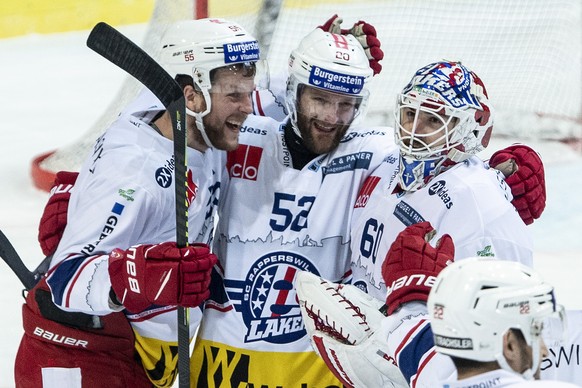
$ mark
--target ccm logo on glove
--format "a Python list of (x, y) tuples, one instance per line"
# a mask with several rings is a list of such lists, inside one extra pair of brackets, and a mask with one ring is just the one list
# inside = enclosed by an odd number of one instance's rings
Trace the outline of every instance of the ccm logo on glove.
[(151, 245), (137, 245), (126, 250), (116, 249), (109, 255), (109, 272), (112, 288), (117, 299), (128, 311), (135, 313), (143, 311), (152, 305), (167, 306), (177, 305), (187, 307), (196, 307), (206, 300), (210, 293), (208, 288), (210, 283), (212, 266), (217, 262), (216, 256), (210, 252), (208, 245), (204, 244), (194, 244), (179, 249), (173, 241), (159, 244)]
[(387, 296), (393, 292), (403, 287), (412, 286), (422, 286), (432, 288), (436, 281), (436, 276), (429, 276), (422, 274), (413, 274), (411, 275), (406, 275), (394, 280), (390, 286), (387, 286)]

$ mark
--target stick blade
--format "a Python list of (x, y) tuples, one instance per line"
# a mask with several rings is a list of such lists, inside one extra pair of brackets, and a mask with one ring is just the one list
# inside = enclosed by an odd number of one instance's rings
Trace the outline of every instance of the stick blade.
[(155, 94), (158, 99), (167, 107), (173, 101), (180, 98), (182, 94), (182, 90), (172, 77), (152, 58), (141, 48), (110, 25), (104, 22), (98, 22), (91, 31), (89, 35), (86, 43), (88, 47), (134, 77)]

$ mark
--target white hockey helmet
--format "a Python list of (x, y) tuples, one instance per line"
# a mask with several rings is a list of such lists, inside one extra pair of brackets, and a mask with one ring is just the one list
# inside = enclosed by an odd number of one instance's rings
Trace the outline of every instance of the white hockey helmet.
[(369, 61), (363, 48), (354, 36), (335, 34), (317, 28), (302, 39), (297, 48), (291, 52), (288, 64), (289, 76), (287, 84), (286, 104), (296, 133), (300, 136), (297, 126), (297, 105), (301, 86), (305, 85), (327, 91), (358, 98), (357, 109), (354, 119), (364, 116), (369, 95), (368, 84), (374, 74), (369, 65)]
[(242, 68), (242, 72), (248, 70), (250, 74), (254, 74), (255, 84), (260, 87), (268, 87), (268, 69), (265, 61), (261, 57), (258, 41), (252, 36), (239, 24), (220, 18), (207, 18), (205, 19), (179, 21), (168, 27), (161, 40), (161, 62), (170, 75), (174, 77), (179, 74), (191, 76), (194, 83), (202, 92), (206, 102), (206, 111), (200, 112), (186, 111), (190, 115), (196, 117), (197, 124), (207, 144), (211, 146), (204, 129), (201, 119), (211, 111), (211, 101), (209, 92), (212, 88), (211, 71), (220, 68), (234, 68), (238, 63)]
[(563, 307), (556, 304), (553, 287), (543, 281), (537, 272), (521, 263), (481, 257), (475, 257), (460, 260), (444, 268), (439, 275), (429, 295), (428, 302), (428, 310), (437, 351), (452, 356), (481, 362), (498, 361), (502, 368), (515, 373), (509, 366), (503, 355), (503, 336), (510, 329), (516, 329), (521, 331), (528, 345), (532, 347), (532, 368), (524, 373), (525, 377), (531, 379), (540, 362), (540, 338), (543, 329), (547, 330), (549, 321), (554, 329), (557, 322), (565, 328)]
[[(395, 140), (400, 149), (401, 157), (400, 184), (404, 190), (413, 191), (425, 185), (433, 176), (438, 174), (442, 165), (448, 166), (460, 162), (481, 151), (488, 145), (493, 127), (493, 114), (484, 85), (479, 77), (459, 62), (443, 61), (430, 64), (418, 70), (406, 86), (398, 96), (395, 112)], [(431, 127), (432, 131), (417, 128), (420, 111), (430, 116), (441, 125)], [(402, 121), (408, 121), (402, 114), (411, 115), (410, 111), (415, 113), (414, 122), (406, 128), (402, 125)]]

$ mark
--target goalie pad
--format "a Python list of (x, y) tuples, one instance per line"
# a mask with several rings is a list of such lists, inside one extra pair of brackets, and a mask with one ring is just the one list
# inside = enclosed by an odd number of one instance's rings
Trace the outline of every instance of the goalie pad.
[(400, 371), (388, 348), (384, 315), (378, 310), (383, 307), (383, 303), (366, 294), (356, 287), (349, 285), (334, 284), (308, 272), (299, 272), (296, 281), (296, 289), (305, 326), (314, 350), (324, 361), (333, 374), (347, 387), (408, 387), (406, 380)]

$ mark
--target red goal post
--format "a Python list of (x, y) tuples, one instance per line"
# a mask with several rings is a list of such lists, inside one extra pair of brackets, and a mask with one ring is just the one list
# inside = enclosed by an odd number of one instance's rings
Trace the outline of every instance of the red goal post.
[[(460, 60), (477, 73), (483, 79), (497, 114), (494, 135), (511, 137), (521, 141), (538, 140), (580, 141), (582, 137), (582, 2), (578, 0), (282, 0), (253, 0), (234, 2), (215, 0), (157, 0), (142, 46), (148, 52), (157, 59), (159, 51), (159, 38), (170, 22), (195, 16), (224, 17), (238, 22), (254, 33), (268, 53), (269, 66), (273, 75), (285, 72), (288, 55), (304, 35), (336, 13), (343, 17), (346, 28), (361, 19), (373, 24), (377, 29), (385, 55), (382, 73), (373, 79), (367, 118), (369, 124), (391, 126), (395, 95), (405, 84), (416, 69), (428, 63), (443, 59)], [(113, 120), (117, 114), (138, 92), (140, 85), (129, 77), (99, 120), (75, 143), (35, 158), (32, 164), (33, 182), (38, 187), (47, 191), (51, 186), (56, 171), (78, 169), (97, 138)]]

